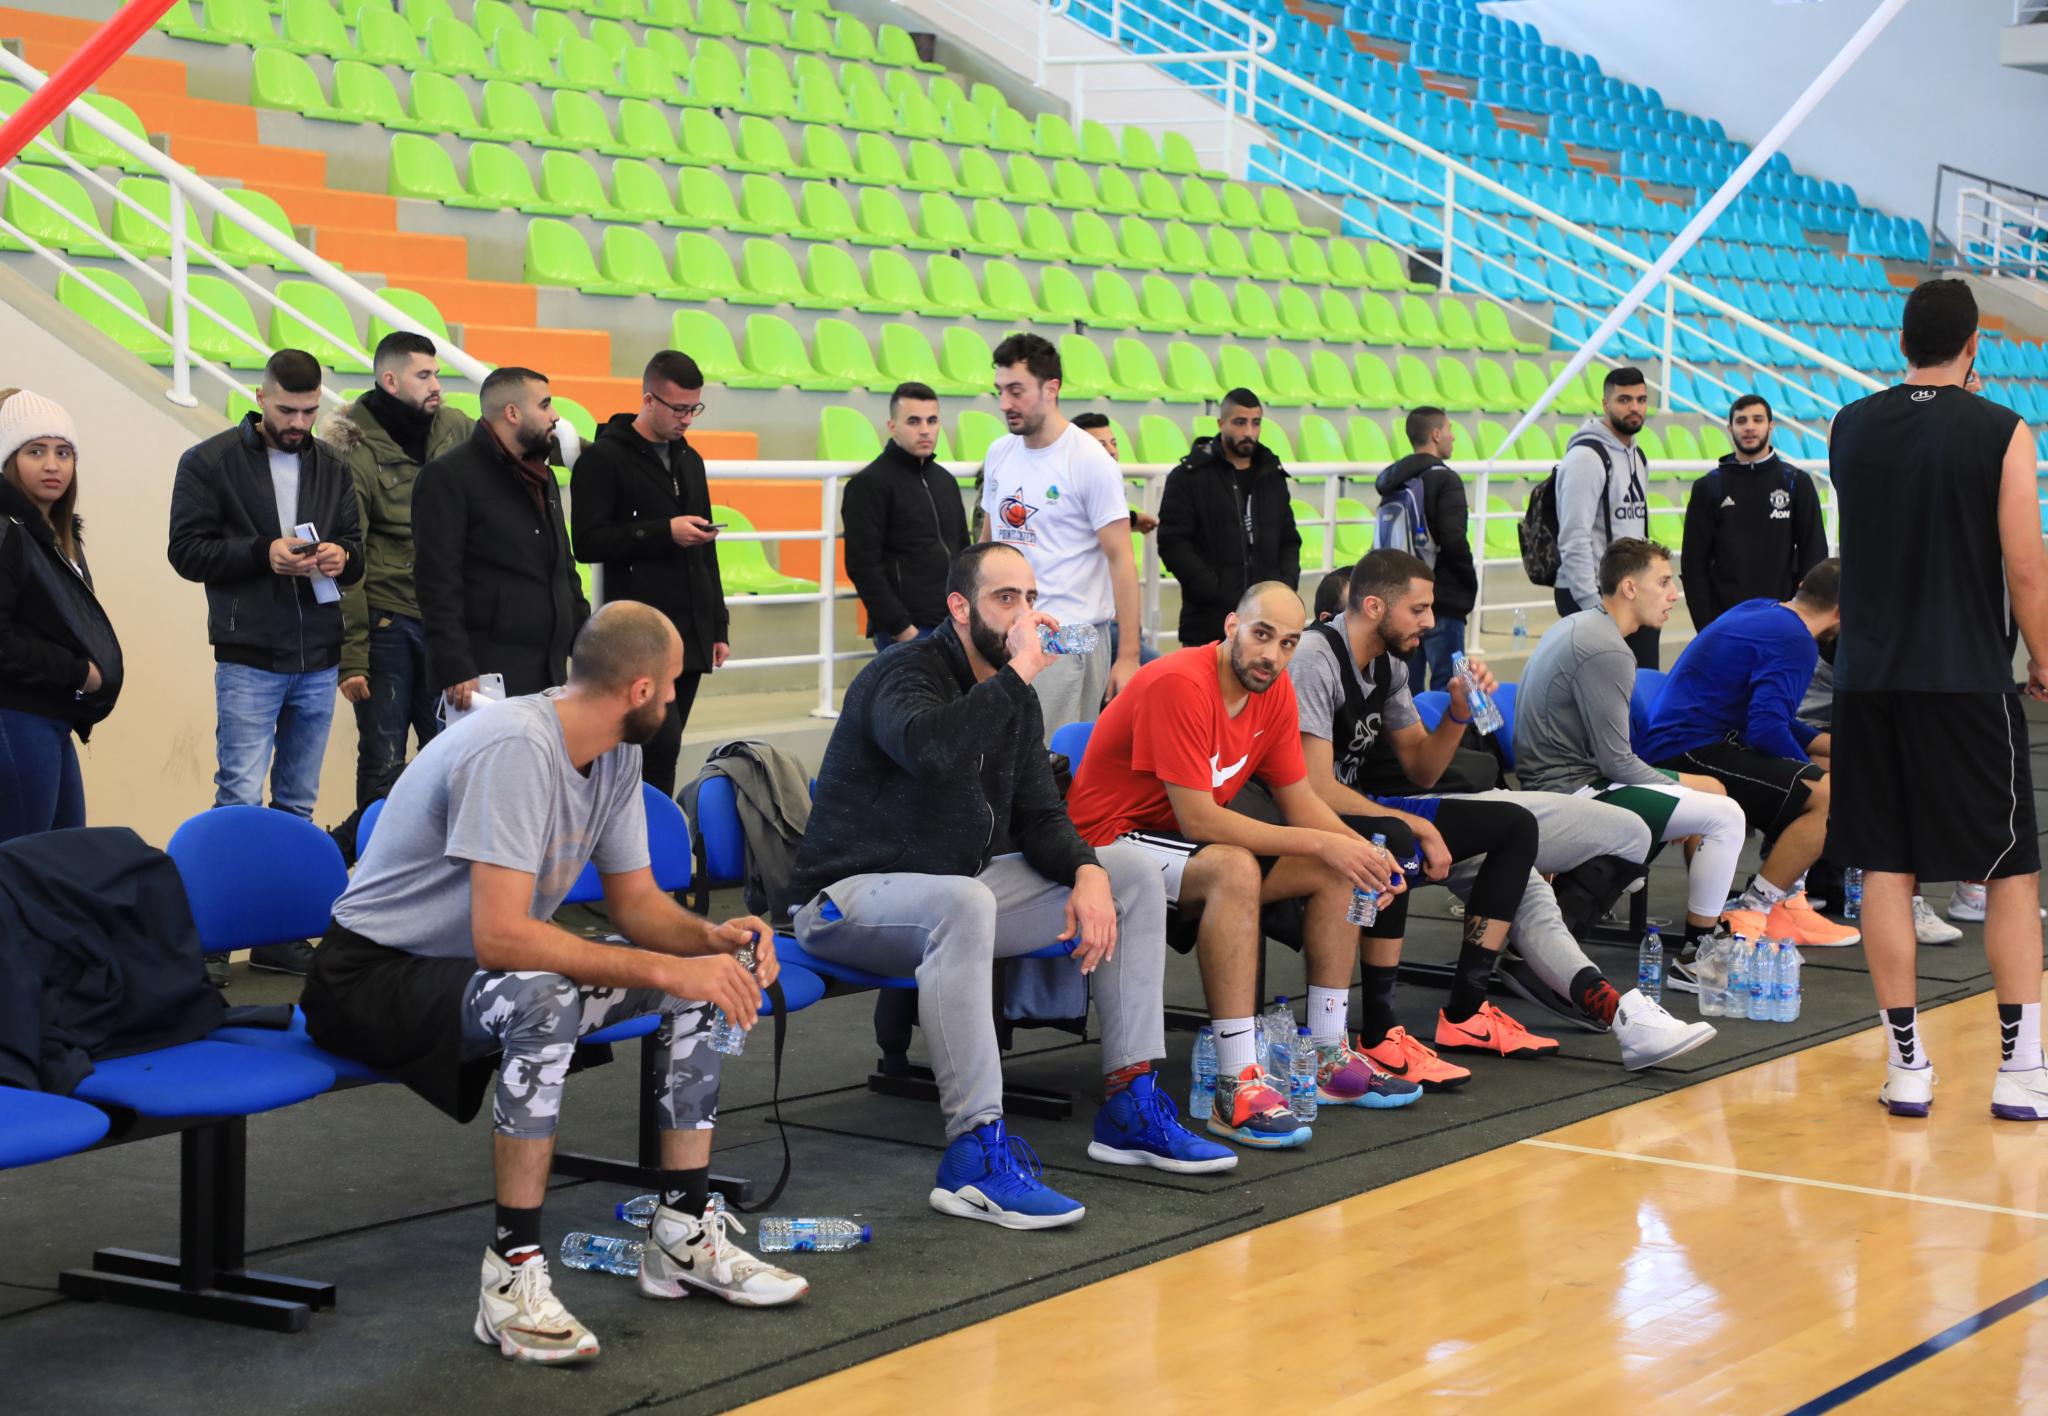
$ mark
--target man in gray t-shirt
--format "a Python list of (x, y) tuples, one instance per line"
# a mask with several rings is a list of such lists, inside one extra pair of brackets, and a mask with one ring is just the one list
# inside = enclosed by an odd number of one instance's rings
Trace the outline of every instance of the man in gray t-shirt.
[[(567, 688), (481, 708), (427, 745), (397, 782), (319, 950), (303, 1001), (309, 1034), (322, 1046), (390, 1073), (461, 1121), (471, 1118), (494, 1075), (496, 1233), (485, 1257), (475, 1337), (522, 1361), (575, 1362), (597, 1355), (598, 1341), (551, 1296), (539, 1224), (566, 1075), (579, 1037), (633, 1018), (657, 1014), (668, 1063), (659, 1094), (662, 1191), (638, 1274), (642, 1294), (677, 1299), (692, 1285), (745, 1307), (789, 1303), (807, 1292), (805, 1280), (765, 1264), (726, 1240), (724, 1209), (709, 1202), (708, 1169), (721, 1061), (709, 1038), (720, 1018), (748, 1028), (778, 970), (770, 927), (751, 916), (716, 925), (685, 910), (654, 882), (648, 848), (639, 748), (662, 726), (681, 671), (683, 644), (668, 619), (650, 606), (620, 601), (589, 619), (576, 639)], [(595, 864), (618, 940), (586, 940), (550, 922), (586, 864)], [(738, 956), (752, 950), (752, 973)]]

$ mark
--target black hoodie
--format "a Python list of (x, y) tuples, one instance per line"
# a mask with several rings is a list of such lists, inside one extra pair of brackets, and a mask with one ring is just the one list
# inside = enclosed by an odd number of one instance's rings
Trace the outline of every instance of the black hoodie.
[(1163, 566), (1178, 580), (1182, 596), (1178, 636), (1183, 647), (1211, 643), (1221, 638), (1225, 620), (1251, 585), (1272, 579), (1296, 588), (1300, 578), (1300, 536), (1294, 520), (1286, 473), (1276, 454), (1263, 444), (1257, 445), (1251, 464), (1250, 526), (1238, 491), (1237, 470), (1227, 459), (1217, 438), (1197, 439), (1179, 465), (1167, 475), (1159, 510), (1158, 549)]
[(1437, 544), (1434, 603), (1436, 619), (1466, 620), (1477, 599), (1477, 576), (1469, 538), (1467, 500), (1461, 476), (1433, 454), (1413, 452), (1383, 470), (1374, 484), (1383, 501), (1409, 482), (1419, 478), (1428, 532)]
[(966, 546), (968, 538), (965, 512), (957, 481), (931, 457), (916, 458), (891, 439), (870, 465), (849, 479), (843, 496), (842, 517), (846, 568), (867, 611), (869, 634), (892, 637), (907, 627), (931, 629), (947, 618), (946, 581), (952, 558)]
[(683, 438), (671, 443), (666, 466), (655, 448), (634, 427), (634, 415), (621, 413), (608, 420), (579, 457), (571, 479), (572, 535), (577, 560), (604, 564), (604, 598), (633, 600), (652, 605), (669, 617), (683, 637), (685, 673), (709, 671), (713, 644), (729, 641), (729, 620), (714, 541), (686, 548), (674, 542), (669, 522), (678, 515), (711, 516), (711, 502), (703, 459)]
[(1685, 513), (1680, 571), (1684, 594), (1696, 628), (1702, 630), (1723, 612), (1749, 599), (1789, 600), (1807, 571), (1829, 556), (1827, 532), (1813, 479), (1772, 452), (1768, 459), (1744, 464), (1732, 453), (1721, 458), (1718, 466), (1693, 484)]

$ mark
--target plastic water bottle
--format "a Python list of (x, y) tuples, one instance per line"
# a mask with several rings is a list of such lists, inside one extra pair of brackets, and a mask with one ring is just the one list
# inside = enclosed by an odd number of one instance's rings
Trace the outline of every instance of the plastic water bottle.
[(1803, 984), (1802, 979), (1803, 957), (1799, 954), (1795, 942), (1788, 939), (1780, 942), (1778, 951), (1776, 988), (1777, 1022), (1790, 1023), (1798, 1021), (1803, 1006)]
[(624, 1223), (644, 1229), (650, 1226), (655, 1212), (659, 1206), (659, 1195), (645, 1194), (615, 1205), (615, 1218)]
[(1647, 931), (1639, 947), (1636, 988), (1653, 1002), (1660, 1002), (1664, 975), (1664, 954), (1661, 936), (1657, 928), (1652, 926)]
[(1093, 654), (1099, 646), (1100, 638), (1096, 626), (1090, 623), (1068, 624), (1055, 631), (1041, 624), (1039, 632), (1043, 652), (1054, 655), (1077, 654)]
[[(740, 1056), (743, 1052), (746, 1040), (746, 1030), (729, 1020), (722, 1010), (717, 1010), (708, 1038), (708, 1045), (712, 1050), (728, 1056)], [(751, 973), (755, 964), (755, 951), (750, 943), (742, 947), (735, 955), (738, 962)]]
[(1861, 868), (1851, 866), (1843, 869), (1843, 889), (1842, 916), (1848, 920), (1860, 919), (1863, 894), (1863, 872)]
[(1376, 922), (1377, 914), (1377, 896), (1361, 888), (1354, 887), (1351, 902), (1347, 910), (1347, 922), (1358, 927), (1370, 926)]
[(1512, 630), (1513, 652), (1518, 655), (1526, 655), (1529, 647), (1529, 630), (1526, 610), (1518, 609), (1514, 612)]
[(1745, 1017), (1747, 1013), (1747, 1001), (1752, 951), (1748, 940), (1736, 935), (1730, 946), (1728, 961), (1727, 992), (1722, 1001), (1722, 1016), (1733, 1018)]
[(638, 1275), (644, 1243), (641, 1239), (599, 1235), (586, 1232), (572, 1232), (564, 1237), (560, 1251), (560, 1260), (565, 1267), (580, 1270), (592, 1270), (627, 1277)]
[(857, 1220), (840, 1218), (784, 1217), (765, 1217), (758, 1220), (757, 1236), (761, 1252), (831, 1252), (851, 1249), (872, 1242), (872, 1227)]
[(1472, 718), (1472, 724), (1482, 736), (1490, 736), (1504, 726), (1505, 719), (1489, 694), (1479, 687), (1475, 675), (1465, 654), (1460, 651), (1453, 653), (1452, 662), (1455, 675), (1465, 682), (1468, 694), (1468, 704)]
[(1309, 1028), (1300, 1026), (1293, 1042), (1289, 1080), (1289, 1107), (1294, 1117), (1301, 1122), (1312, 1122), (1316, 1118), (1318, 1073), (1320, 1059)]
[(1292, 1069), (1292, 1047), (1297, 1026), (1292, 1012), (1291, 1001), (1286, 995), (1277, 996), (1260, 1022), (1261, 1066), (1267, 1076), (1284, 1088)]
[(1770, 939), (1758, 939), (1751, 956), (1748, 977), (1748, 989), (1746, 1016), (1750, 1021), (1770, 1021), (1772, 1017), (1772, 995), (1775, 979), (1775, 945)]
[(1198, 1030), (1194, 1048), (1192, 1064), (1193, 1080), (1189, 1101), (1189, 1112), (1191, 1119), (1204, 1122), (1212, 1115), (1218, 1067), (1216, 1042), (1212, 1028), (1205, 1025)]
[(1725, 957), (1723, 952), (1724, 942), (1718, 935), (1710, 935), (1700, 943), (1693, 965), (1693, 974), (1698, 986), (1698, 1008), (1701, 1018), (1722, 1016), (1722, 998), (1725, 992)]

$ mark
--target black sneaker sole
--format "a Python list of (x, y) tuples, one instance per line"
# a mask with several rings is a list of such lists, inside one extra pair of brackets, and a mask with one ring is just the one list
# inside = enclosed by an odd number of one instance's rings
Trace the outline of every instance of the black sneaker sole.
[(1534, 972), (1525, 960), (1504, 954), (1496, 967), (1496, 976), (1518, 997), (1532, 1004), (1558, 1020), (1588, 1033), (1601, 1034), (1609, 1032), (1609, 1028), (1588, 1017), (1569, 1001), (1556, 994)]

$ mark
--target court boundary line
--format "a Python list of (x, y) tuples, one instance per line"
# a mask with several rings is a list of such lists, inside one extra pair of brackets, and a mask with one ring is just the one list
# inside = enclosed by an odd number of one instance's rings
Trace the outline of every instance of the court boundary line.
[(1951, 1348), (2048, 1296), (2048, 1279), (2043, 1279), (1973, 1314), (1899, 1354), (1791, 1409), (1787, 1416), (1820, 1416), (1878, 1387), (1890, 1379)]
[(1713, 1174), (1761, 1180), (1826, 1190), (2048, 1222), (2047, 1213), (1937, 1196), (1919, 1194), (1696, 1161), (1573, 1144), (1536, 1138), (1524, 1138), (1513, 1144), (1554, 1151), (1635, 1162)]

